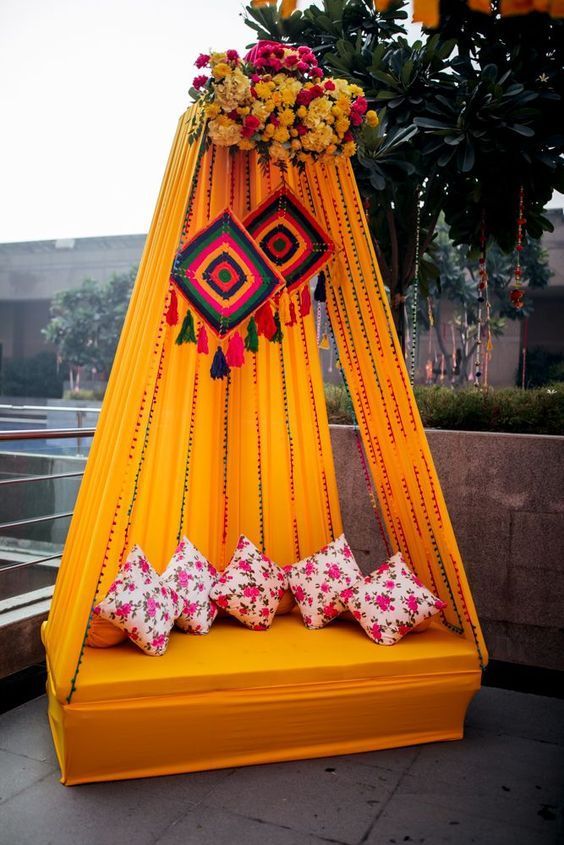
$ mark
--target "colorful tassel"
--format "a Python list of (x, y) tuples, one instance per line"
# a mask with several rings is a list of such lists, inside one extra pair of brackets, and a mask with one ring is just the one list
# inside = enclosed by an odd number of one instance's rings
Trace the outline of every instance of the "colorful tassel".
[(193, 316), (189, 308), (188, 309), (180, 331), (176, 339), (176, 344), (180, 345), (184, 343), (196, 343), (196, 339)]
[(302, 317), (306, 316), (310, 313), (311, 307), (311, 296), (310, 292), (309, 283), (306, 283), (303, 287), (301, 292), (300, 307), (300, 313)]
[(276, 325), (276, 331), (270, 339), (271, 342), (276, 342), (281, 343), (283, 338), (283, 334), (281, 326), (281, 322), (280, 317), (278, 312), (275, 312), (274, 317), (274, 321)]
[(297, 323), (295, 304), (292, 298), (290, 298), (289, 311), (289, 320), (284, 324), (287, 326), (293, 326)]
[(258, 334), (265, 336), (269, 341), (276, 332), (276, 324), (273, 317), (272, 307), (270, 301), (267, 301), (260, 307), (256, 313), (256, 321)]
[(321, 270), (318, 275), (315, 289), (314, 294), (314, 300), (318, 302), (326, 302), (326, 279), (325, 274), (323, 270)]
[(256, 353), (258, 350), (259, 343), (257, 325), (254, 317), (251, 318), (248, 325), (247, 334), (245, 340), (245, 349), (250, 352)]
[(207, 332), (205, 326), (201, 324), (198, 331), (197, 344), (197, 349), (198, 353), (205, 354), (209, 354), (209, 349)]
[(278, 308), (279, 312), (280, 320), (283, 325), (288, 325), (290, 318), (290, 296), (287, 288), (284, 288), (282, 292), (279, 297), (278, 304)]
[(229, 375), (230, 370), (222, 348), (218, 346), (211, 365), (210, 374), (212, 379), (222, 379)]
[(168, 325), (173, 326), (178, 323), (178, 301), (176, 291), (174, 287), (171, 287), (170, 292), (170, 298), (169, 303), (166, 314), (166, 321)]
[(239, 332), (235, 332), (231, 337), (228, 344), (226, 355), (226, 360), (227, 364), (230, 368), (237, 367), (241, 367), (244, 363), (244, 345), (243, 340)]

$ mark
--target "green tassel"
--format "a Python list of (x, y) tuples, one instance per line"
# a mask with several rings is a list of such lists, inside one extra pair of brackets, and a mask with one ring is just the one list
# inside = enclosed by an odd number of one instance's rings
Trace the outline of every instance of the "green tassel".
[(188, 309), (180, 331), (176, 339), (176, 344), (180, 345), (184, 343), (196, 343), (196, 337), (193, 317), (190, 309)]
[(254, 316), (250, 320), (248, 326), (247, 334), (245, 340), (245, 348), (247, 351), (257, 353), (259, 345), (259, 341), (256, 322)]
[(276, 331), (270, 339), (271, 342), (281, 343), (283, 336), (280, 317), (278, 312), (274, 312), (274, 321), (276, 325)]

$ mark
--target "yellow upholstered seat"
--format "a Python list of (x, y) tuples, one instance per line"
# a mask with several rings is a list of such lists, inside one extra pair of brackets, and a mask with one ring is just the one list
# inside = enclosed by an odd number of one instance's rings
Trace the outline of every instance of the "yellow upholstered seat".
[(298, 612), (277, 618), (269, 631), (261, 632), (252, 631), (229, 619), (218, 619), (209, 634), (200, 637), (173, 632), (166, 655), (154, 658), (147, 657), (133, 644), (125, 643), (111, 649), (99, 650), (87, 649), (83, 658), (79, 685), (73, 699), (74, 703), (216, 691), (395, 677), (410, 675), (427, 675), (479, 670), (478, 660), (472, 643), (435, 625), (422, 635), (406, 637), (393, 647), (375, 645), (354, 622), (337, 621), (322, 630), (314, 631), (305, 629)]

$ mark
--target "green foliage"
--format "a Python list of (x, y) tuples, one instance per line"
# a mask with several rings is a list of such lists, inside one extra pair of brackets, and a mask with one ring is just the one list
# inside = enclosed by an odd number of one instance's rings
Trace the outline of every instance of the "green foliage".
[(136, 269), (132, 268), (129, 273), (113, 275), (109, 282), (103, 284), (88, 278), (79, 287), (58, 292), (53, 298), (50, 311), (51, 320), (43, 331), (45, 338), (55, 344), (60, 359), (72, 367), (87, 367), (96, 370), (100, 376), (107, 378), (112, 364), (136, 274)]
[[(456, 430), (559, 435), (564, 434), (564, 384), (560, 383), (539, 389), (525, 390), (514, 388), (481, 391), (474, 388), (456, 391), (443, 387), (415, 387), (415, 396), (425, 427)], [(325, 385), (330, 423), (353, 423), (352, 411), (347, 415), (348, 396), (344, 387)]]
[[(455, 246), (444, 220), (440, 220), (437, 227), (436, 238), (432, 246), (432, 255), (438, 270), (438, 276), (428, 287), (434, 322), (434, 336), (445, 359), (446, 375), (458, 384), (464, 384), (468, 379), (470, 361), (476, 350), (478, 314), (478, 297), (479, 267), (477, 253), (464, 245)], [(523, 309), (518, 310), (510, 302), (509, 291), (514, 279), (515, 254), (504, 254), (495, 242), (487, 248), (488, 294), (491, 308), (490, 315), (490, 330), (493, 338), (503, 334), (507, 320), (523, 319), (533, 312), (531, 297), (525, 296)], [(527, 288), (541, 288), (546, 286), (552, 274), (548, 264), (548, 255), (541, 242), (528, 237), (521, 254), (522, 278)], [(452, 361), (451, 352), (444, 340), (443, 323), (443, 304), (446, 299), (455, 307), (448, 321), (454, 330), (458, 354), (456, 372), (452, 373)], [(429, 330), (428, 301), (423, 299), (419, 305), (418, 324)], [(482, 321), (485, 320), (485, 303), (482, 307)]]
[[(564, 382), (564, 355), (561, 353), (552, 353), (541, 347), (536, 347), (528, 350), (526, 360), (526, 369), (525, 373), (526, 387), (539, 387), (558, 382)], [(516, 382), (520, 387), (522, 380), (522, 359), (521, 357)]]
[(101, 401), (104, 399), (105, 391), (105, 386), (102, 388), (71, 390), (65, 390), (63, 399), (71, 401)]
[[(455, 243), (477, 246), (482, 218), (490, 236), (504, 252), (511, 249), (515, 243), (519, 188), (524, 185), (527, 233), (535, 239), (552, 227), (542, 212), (554, 189), (564, 190), (563, 139), (561, 116), (564, 79), (563, 45), (564, 22), (540, 14), (503, 18), (469, 13), (464, 3), (444, 2), (442, 29), (410, 45), (402, 26), (407, 16), (399, 2), (383, 14), (376, 12), (371, 0), (326, 0), (318, 7), (313, 5), (283, 21), (274, 6), (247, 11), (247, 22), (260, 38), (272, 38), (311, 45), (327, 73), (345, 77), (363, 87), (370, 105), (379, 111), (381, 126), (363, 132), (354, 168), (367, 208), (384, 281), (390, 291), (398, 323), (404, 295), (415, 275), (417, 205), (419, 197), (421, 227), (420, 256), (424, 255), (432, 243), (439, 215), (443, 212)], [(434, 276), (432, 262), (421, 262), (420, 284), (424, 295)]]
[(44, 351), (30, 358), (6, 360), (1, 381), (1, 391), (4, 396), (50, 398), (61, 398), (63, 391), (63, 380), (57, 366), (56, 356), (52, 352)]

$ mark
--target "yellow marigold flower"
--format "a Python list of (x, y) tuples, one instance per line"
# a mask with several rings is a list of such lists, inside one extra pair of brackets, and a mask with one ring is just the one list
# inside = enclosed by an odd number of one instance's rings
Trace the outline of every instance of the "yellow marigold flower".
[(256, 83), (254, 87), (256, 93), (259, 98), (266, 100), (270, 98), (273, 87), (275, 86), (271, 83), (261, 81)]
[(213, 65), (225, 61), (226, 57), (226, 52), (212, 52), (210, 55), (210, 64)]
[(343, 116), (343, 114), (342, 109), (337, 106), (333, 106), (331, 112), (332, 110), (332, 115), (333, 115), (337, 118), (339, 118)]
[(293, 129), (290, 129), (290, 136), (296, 138), (294, 137), (298, 137), (298, 132), (295, 128), (291, 128)]
[(276, 128), (273, 123), (270, 123), (265, 126), (264, 133), (267, 139), (272, 137), (274, 135)]
[(348, 157), (354, 155), (356, 151), (356, 143), (353, 141), (347, 141), (343, 146), (343, 154)]
[(297, 111), (297, 116), (301, 118), (305, 117), (307, 114), (307, 108), (304, 106), (300, 106)]
[(350, 93), (356, 96), (364, 96), (364, 90), (359, 86), (355, 84), (351, 84), (350, 83), (349, 88)]
[(278, 117), (282, 126), (290, 126), (294, 123), (295, 119), (295, 112), (291, 109), (288, 108), (281, 111)]
[(221, 110), (219, 104), (213, 103), (206, 106), (205, 111), (206, 116), (210, 119), (216, 118), (220, 113)]
[(301, 89), (300, 83), (296, 80), (288, 79), (280, 90), (282, 101), (285, 105), (292, 106), (295, 104), (297, 95)]
[(212, 69), (212, 73), (215, 79), (222, 79), (232, 74), (232, 70), (229, 65), (225, 62), (219, 62), (218, 64), (214, 65)]
[(242, 150), (249, 150), (255, 148), (255, 142), (249, 139), (245, 138), (241, 138), (241, 139), (238, 143), (238, 148)]
[(245, 116), (249, 114), (250, 112), (250, 108), (248, 107), (238, 107), (236, 112), (240, 115)]
[(345, 96), (340, 95), (337, 101), (337, 107), (340, 108), (343, 114), (348, 115), (351, 107), (351, 103), (349, 99)]
[(379, 119), (376, 111), (372, 110), (368, 110), (365, 117), (367, 125), (371, 127), (376, 127), (379, 123)]
[(345, 117), (340, 117), (335, 123), (335, 129), (338, 135), (342, 135), (349, 129), (350, 125), (350, 121)]
[(275, 129), (273, 136), (274, 140), (283, 143), (289, 140), (289, 133), (288, 129), (282, 126), (280, 126)]
[(297, 150), (301, 150), (302, 146), (300, 141), (296, 139), (294, 139), (291, 143), (291, 145), (292, 149)]
[(309, 106), (307, 115), (304, 120), (304, 123), (309, 127), (314, 128), (324, 121), (331, 111), (331, 104), (329, 100), (325, 98), (316, 98)]
[(261, 122), (261, 123), (265, 123), (272, 111), (266, 104), (261, 101), (255, 101), (252, 106), (252, 114), (256, 116)]

